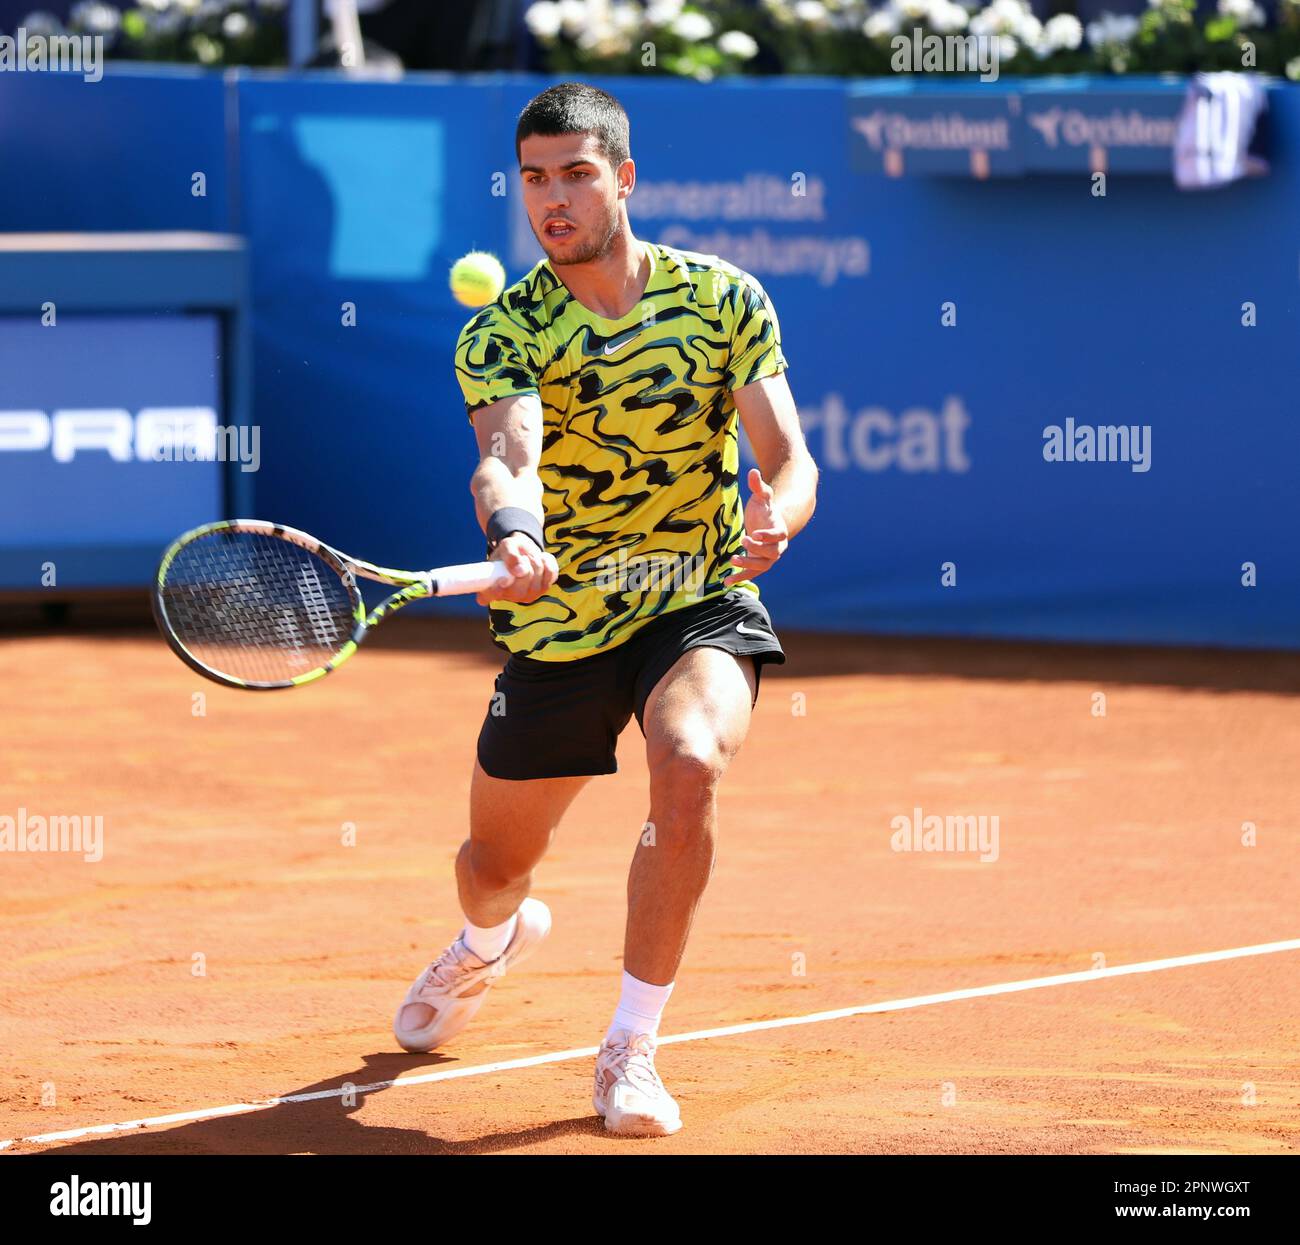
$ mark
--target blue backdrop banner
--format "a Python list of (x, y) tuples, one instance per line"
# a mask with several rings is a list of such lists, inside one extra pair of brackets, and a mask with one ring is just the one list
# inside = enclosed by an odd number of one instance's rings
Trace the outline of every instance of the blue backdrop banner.
[(9, 588), (77, 588), (148, 582), (163, 547), (179, 532), (212, 519), (224, 504), (222, 473), (215, 436), (223, 404), (219, 380), (220, 325), (216, 316), (68, 316), (51, 328), (30, 317), (0, 316), (0, 375), (5, 376), (5, 406), (0, 411), (0, 585)]
[[(1284, 160), (1274, 178), (1201, 196), (1177, 192), (1169, 175), (1116, 179), (1097, 197), (1084, 160), (1075, 176), (1007, 180), (870, 178), (855, 167), (853, 122), (871, 88), (824, 82), (689, 84), (607, 81), (629, 109), (638, 174), (630, 215), (639, 236), (720, 255), (756, 274), (775, 300), (805, 433), (823, 471), (818, 515), (762, 590), (784, 625), (871, 631), (1289, 646), (1300, 638), (1300, 584), (1291, 465), (1299, 453), (1296, 275), (1278, 256), (1300, 254), (1300, 162)], [(384, 560), (430, 560), (479, 547), (466, 489), (474, 448), (450, 365), (453, 340), (466, 317), (445, 286), (449, 263), (471, 247), (497, 250), (517, 277), (541, 256), (521, 210), (514, 169), (513, 117), (541, 84), (536, 79), (359, 87), (334, 82), (251, 79), (240, 84), (242, 183), (255, 260), (258, 410), (269, 427), (260, 509)], [(1274, 91), (1279, 119), (1296, 135), (1300, 91)], [(356, 327), (342, 327), (345, 303), (356, 302)], [(1110, 95), (1093, 109), (1110, 116)]]
[[(1297, 258), (1300, 254), (1300, 86), (1272, 87), (1273, 175), (1209, 192), (1178, 192), (1169, 169), (1147, 175), (1122, 170), (1124, 143), (1149, 162), (1148, 130), (1176, 110), (1177, 89), (1136, 78), (1119, 89), (1041, 86), (1025, 95), (1052, 123), (1014, 115), (1002, 83), (979, 99), (985, 123), (1010, 116), (1008, 151), (978, 170), (961, 150), (952, 177), (873, 176), (869, 136), (854, 119), (910, 109), (947, 115), (953, 94), (817, 79), (700, 84), (633, 79), (603, 81), (628, 107), (639, 179), (629, 207), (637, 236), (725, 257), (761, 279), (779, 312), (791, 384), (822, 479), (817, 517), (761, 587), (779, 625), (881, 632), (1292, 647), (1300, 643), (1300, 562), (1294, 465), (1300, 458)], [(410, 77), (398, 83), (347, 83), (334, 75), (236, 74), (227, 83), (238, 134), (235, 226), (251, 240), (256, 420), (263, 432), (256, 510), (390, 565), (465, 559), (482, 548), (467, 489), (475, 447), (452, 371), (452, 344), (468, 315), (447, 290), (448, 266), (470, 248), (497, 251), (514, 279), (541, 256), (520, 207), (513, 141), (514, 116), (547, 79)], [(999, 178), (997, 163), (1028, 154), (1057, 175)], [(102, 106), (136, 116), (140, 104), (124, 86)], [(1092, 172), (1100, 144), (1114, 173), (1100, 196)], [(147, 214), (182, 223), (195, 209), (182, 200)], [(197, 95), (186, 98), (202, 134), (213, 122)], [(166, 140), (167, 168), (150, 173), (170, 185), (175, 152)], [(906, 153), (905, 174), (924, 158), (920, 147)]]

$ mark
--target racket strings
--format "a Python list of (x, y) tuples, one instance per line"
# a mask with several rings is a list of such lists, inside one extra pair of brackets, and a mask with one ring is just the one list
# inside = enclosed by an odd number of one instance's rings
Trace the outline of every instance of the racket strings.
[(328, 664), (351, 638), (356, 626), (356, 597), (331, 566), (304, 548), (272, 535), (246, 532), (222, 532), (206, 535), (182, 547), (168, 566), (159, 594), (168, 625), (182, 646), (202, 665), (245, 682), (284, 683)]

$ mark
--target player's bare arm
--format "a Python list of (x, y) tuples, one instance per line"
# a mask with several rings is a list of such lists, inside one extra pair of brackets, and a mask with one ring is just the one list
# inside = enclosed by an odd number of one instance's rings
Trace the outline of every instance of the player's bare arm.
[(815, 509), (818, 470), (806, 445), (797, 411), (785, 374), (781, 372), (736, 389), (733, 394), (737, 410), (759, 465), (749, 471), (750, 496), (744, 511), (745, 533), (741, 540), (745, 551), (731, 559), (740, 570), (723, 581), (729, 585), (752, 579), (772, 568), (785, 551), (791, 539), (808, 523)]
[[(533, 393), (503, 398), (475, 412), (474, 427), (480, 459), (470, 483), (479, 524), (488, 535), (492, 516), (506, 510), (523, 510), (533, 516), (540, 532), (543, 524), (543, 491), (537, 468), (541, 452), (543, 416), (540, 401)], [(528, 535), (521, 532), (504, 536), (490, 556), (503, 562), (514, 578), (476, 596), (480, 605), (502, 600), (528, 604), (543, 595), (553, 585), (557, 572), (556, 562)]]

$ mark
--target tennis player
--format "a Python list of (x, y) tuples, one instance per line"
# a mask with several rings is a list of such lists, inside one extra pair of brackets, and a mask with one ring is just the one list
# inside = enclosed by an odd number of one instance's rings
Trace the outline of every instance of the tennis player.
[[(817, 478), (787, 382), (776, 314), (756, 279), (716, 258), (637, 240), (626, 209), (636, 181), (626, 113), (613, 97), (589, 85), (564, 82), (533, 98), (518, 119), (516, 136), (523, 200), (546, 259), (465, 325), (454, 361), (482, 458), (470, 484), (492, 558), (503, 561), (513, 578), (481, 596), (495, 641), (509, 653), (479, 735), (470, 798), (470, 833), (455, 864), (465, 929), (417, 979), (396, 1014), (394, 1036), (409, 1051), (431, 1051), (461, 1032), (494, 982), (536, 949), (551, 929), (548, 907), (530, 895), (531, 877), (565, 811), (591, 776), (616, 772), (615, 741), (634, 713), (644, 736), (650, 777), (649, 811), (630, 867), (621, 995), (597, 1057), (593, 1103), (610, 1132), (638, 1136), (668, 1135), (681, 1127), (680, 1112), (654, 1067), (656, 1038), (715, 854), (717, 786), (747, 733), (763, 665), (786, 659), (753, 579), (773, 568), (813, 513)], [(743, 423), (760, 468), (748, 473), (749, 499), (741, 506), (737, 421)]]

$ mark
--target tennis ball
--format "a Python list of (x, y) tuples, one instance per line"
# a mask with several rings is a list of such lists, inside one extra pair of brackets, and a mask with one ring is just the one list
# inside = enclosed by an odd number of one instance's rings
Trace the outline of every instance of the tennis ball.
[(458, 259), (451, 269), (450, 284), (454, 297), (462, 304), (471, 307), (481, 307), (494, 301), (504, 289), (506, 277), (505, 270), (496, 256), (487, 252), (473, 251)]

